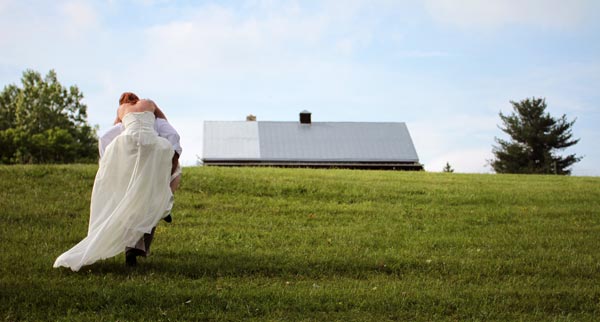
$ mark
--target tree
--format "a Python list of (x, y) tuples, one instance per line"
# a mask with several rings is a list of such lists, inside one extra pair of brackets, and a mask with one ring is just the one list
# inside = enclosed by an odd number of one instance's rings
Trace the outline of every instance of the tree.
[(443, 169), (443, 172), (448, 173), (453, 173), (454, 171), (454, 170), (449, 163), (448, 161)]
[(27, 70), (22, 74), (21, 87), (13, 84), (5, 86), (0, 95), (0, 163), (53, 163), (94, 162), (97, 158), (97, 143), (96, 128), (92, 128), (87, 122), (87, 106), (81, 102), (83, 95), (76, 86), (65, 87), (60, 84), (54, 70), (50, 70), (46, 76), (42, 77), (37, 71)]
[(562, 157), (556, 153), (576, 144), (580, 139), (573, 139), (572, 128), (576, 120), (568, 121), (565, 115), (557, 119), (552, 117), (546, 111), (546, 104), (545, 99), (535, 97), (517, 102), (510, 101), (514, 111), (510, 115), (498, 114), (505, 126), (499, 128), (511, 137), (510, 141), (494, 138), (498, 145), (493, 147), (493, 153), (495, 157), (490, 163), (495, 172), (502, 173), (571, 174), (569, 167), (582, 159), (573, 154)]

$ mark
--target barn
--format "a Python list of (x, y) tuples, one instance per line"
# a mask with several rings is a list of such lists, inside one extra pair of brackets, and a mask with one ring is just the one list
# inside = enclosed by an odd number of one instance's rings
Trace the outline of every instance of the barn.
[(311, 122), (311, 112), (302, 111), (297, 122), (257, 121), (255, 117), (249, 116), (246, 121), (204, 121), (202, 164), (209, 166), (267, 166), (290, 167), (332, 168), (403, 170), (422, 170), (423, 166), (419, 160), (406, 124), (402, 122)]

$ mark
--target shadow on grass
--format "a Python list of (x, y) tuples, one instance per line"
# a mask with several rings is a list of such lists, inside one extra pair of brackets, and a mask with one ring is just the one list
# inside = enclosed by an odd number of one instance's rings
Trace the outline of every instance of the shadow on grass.
[(109, 260), (89, 266), (89, 270), (93, 273), (103, 274), (110, 273), (119, 275), (156, 273), (168, 275), (176, 275), (192, 279), (206, 277), (246, 277), (250, 276), (263, 277), (286, 277), (293, 276), (316, 277), (321, 278), (330, 276), (347, 277), (356, 279), (365, 278), (374, 274), (396, 275), (401, 277), (404, 273), (417, 271), (430, 272), (438, 270), (433, 266), (420, 264), (414, 261), (398, 262), (375, 260), (368, 258), (351, 258), (343, 259), (339, 258), (307, 259), (288, 255), (273, 255), (230, 252), (164, 252), (160, 252), (147, 259), (142, 258), (138, 259), (138, 266), (133, 268), (125, 267), (123, 255), (117, 256), (115, 260)]

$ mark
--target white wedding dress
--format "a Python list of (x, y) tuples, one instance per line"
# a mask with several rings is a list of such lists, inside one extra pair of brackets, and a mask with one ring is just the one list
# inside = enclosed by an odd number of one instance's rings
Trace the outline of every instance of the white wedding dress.
[(170, 210), (173, 202), (173, 196), (169, 187), (172, 156), (174, 152), (172, 145), (165, 139), (158, 136), (154, 129), (155, 115), (150, 112), (128, 113), (122, 120), (125, 130), (108, 145), (104, 154), (100, 161), (92, 193), (89, 224), (87, 237), (55, 260), (54, 267), (68, 267), (77, 272), (82, 266), (89, 265), (99, 260), (115, 256), (124, 251), (126, 247), (133, 247), (145, 233), (149, 233)]

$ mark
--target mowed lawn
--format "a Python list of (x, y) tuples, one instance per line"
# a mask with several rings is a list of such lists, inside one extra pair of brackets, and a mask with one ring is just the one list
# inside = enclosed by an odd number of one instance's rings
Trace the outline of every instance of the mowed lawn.
[(178, 321), (296, 320), (307, 321), (465, 320), (480, 321), (592, 321), (600, 319), (600, 178), (520, 175), (478, 175), (405, 172), (253, 168), (225, 168), (185, 167), (181, 189), (176, 194), (173, 224), (159, 223), (151, 257), (142, 259), (135, 270), (124, 266), (124, 254), (83, 268), (80, 272), (51, 268), (55, 258), (81, 240), (87, 232), (90, 195), (97, 166), (93, 165), (63, 166), (0, 166), (0, 319), (7, 321), (29, 320)]

